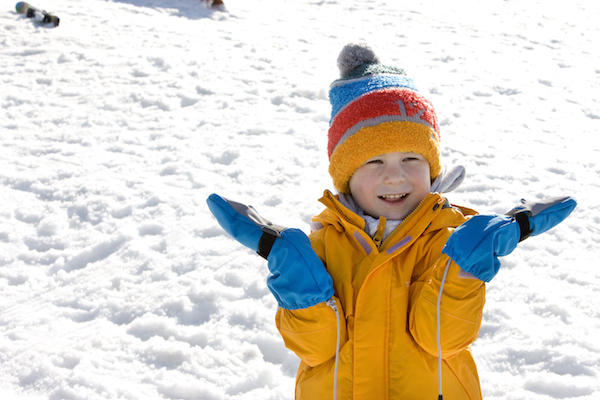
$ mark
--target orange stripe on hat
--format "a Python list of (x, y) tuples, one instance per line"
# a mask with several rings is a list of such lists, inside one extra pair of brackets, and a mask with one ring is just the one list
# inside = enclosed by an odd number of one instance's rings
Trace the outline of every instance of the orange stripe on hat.
[(349, 181), (354, 172), (368, 159), (382, 154), (396, 152), (411, 152), (422, 154), (430, 164), (430, 176), (432, 180), (441, 174), (442, 168), (440, 161), (440, 147), (432, 129), (420, 123), (405, 121), (390, 121), (362, 128), (336, 148), (330, 159), (329, 172), (332, 177), (336, 190), (340, 193), (350, 193), (349, 186)]

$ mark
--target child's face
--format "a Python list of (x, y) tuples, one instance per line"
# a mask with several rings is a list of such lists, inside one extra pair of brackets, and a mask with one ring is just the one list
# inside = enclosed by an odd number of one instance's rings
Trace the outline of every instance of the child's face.
[(376, 218), (383, 216), (387, 219), (399, 220), (403, 219), (411, 213), (429, 193), (431, 184), (429, 163), (421, 154), (396, 152), (379, 155), (368, 160), (356, 170), (349, 181), (349, 185), (352, 196), (364, 212)]

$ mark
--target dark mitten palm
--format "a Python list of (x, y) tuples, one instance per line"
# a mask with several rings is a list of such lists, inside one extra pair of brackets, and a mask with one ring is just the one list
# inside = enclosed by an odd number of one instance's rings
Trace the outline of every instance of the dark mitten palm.
[[(523, 200), (521, 205), (514, 208), (506, 214), (517, 220), (520, 226), (521, 232), (520, 242), (530, 236), (535, 236), (545, 232), (557, 225), (569, 216), (571, 212), (575, 209), (577, 203), (572, 197), (557, 197), (535, 202), (530, 202)], [(519, 217), (520, 213), (528, 218)]]

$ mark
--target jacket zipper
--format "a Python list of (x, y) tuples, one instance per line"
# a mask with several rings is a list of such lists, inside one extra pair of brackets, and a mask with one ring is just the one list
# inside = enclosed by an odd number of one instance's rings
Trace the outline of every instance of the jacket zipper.
[(405, 217), (403, 221), (391, 232), (381, 244), (377, 246), (378, 250), (382, 250), (389, 241), (394, 237), (396, 233), (402, 229), (406, 224), (416, 213), (424, 204), (426, 201), (427, 197), (426, 196), (419, 204), (409, 215)]
[(328, 190), (327, 195), (328, 199), (330, 200), (338, 212), (339, 215), (347, 222), (361, 229), (359, 226), (358, 226), (346, 216), (342, 210), (338, 207), (336, 203), (337, 201), (329, 191)]
[(385, 217), (380, 217), (379, 219), (378, 226), (377, 230), (373, 238), (375, 245), (379, 248), (382, 242), (383, 236), (385, 232), (385, 228), (386, 224), (387, 221)]
[[(374, 238), (373, 240), (378, 250), (382, 250), (392, 237), (406, 225), (406, 224), (423, 205), (426, 201), (427, 197), (422, 200), (416, 208), (407, 216), (404, 219), (382, 242), (378, 243), (381, 239), (380, 238), (377, 242)], [(333, 198), (331, 192), (327, 192), (327, 196), (338, 212), (339, 215), (347, 222), (355, 226), (360, 229), (363, 229), (358, 226), (351, 221), (337, 205), (336, 203), (337, 199)], [(381, 223), (378, 227), (378, 231), (376, 234), (376, 238), (378, 234), (381, 229)]]

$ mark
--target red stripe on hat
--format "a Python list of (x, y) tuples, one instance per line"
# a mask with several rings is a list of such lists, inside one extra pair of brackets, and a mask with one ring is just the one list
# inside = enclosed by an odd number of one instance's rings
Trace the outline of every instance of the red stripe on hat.
[[(421, 113), (420, 120), (422, 120), (424, 125), (430, 125), (436, 132), (439, 140), (439, 127), (433, 105), (423, 96), (419, 93), (409, 89), (403, 88), (391, 88), (368, 93), (351, 102), (335, 116), (329, 129), (328, 142), (328, 154), (330, 158), (335, 147), (346, 132), (358, 123), (365, 120), (383, 116), (402, 116), (413, 117)], [(400, 105), (398, 101), (402, 101), (404, 105), (404, 111)]]

